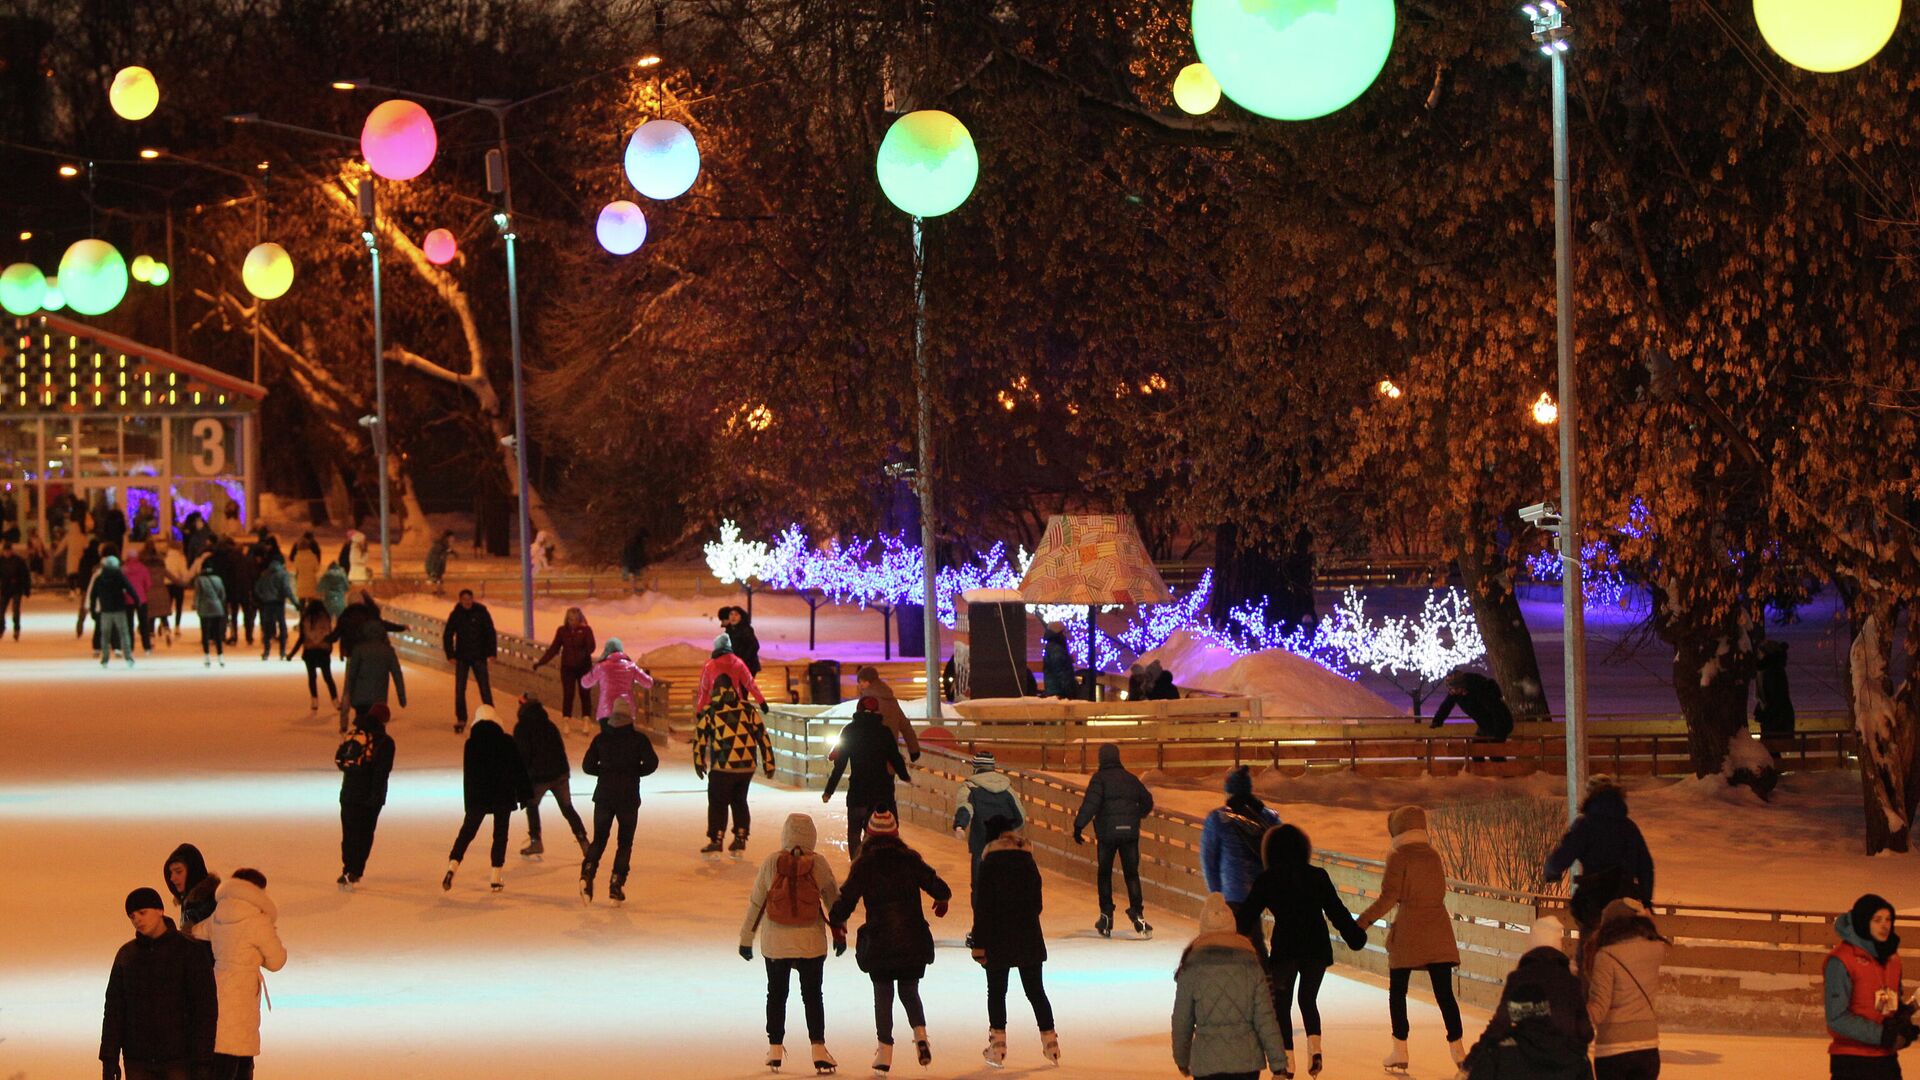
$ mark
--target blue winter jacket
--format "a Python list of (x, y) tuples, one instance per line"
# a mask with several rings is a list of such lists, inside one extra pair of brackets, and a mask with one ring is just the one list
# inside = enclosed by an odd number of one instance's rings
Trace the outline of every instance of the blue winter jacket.
[(970, 854), (977, 859), (988, 843), (985, 825), (996, 817), (1008, 817), (1024, 825), (1024, 815), (1017, 798), (1011, 789), (1010, 777), (997, 770), (986, 770), (975, 774), (962, 783), (953, 825), (957, 829), (967, 829)]
[(1206, 886), (1210, 892), (1220, 892), (1229, 903), (1240, 903), (1246, 899), (1263, 867), (1259, 851), (1266, 829), (1282, 824), (1279, 816), (1253, 796), (1235, 796), (1225, 805), (1210, 812), (1204, 822), (1201, 844), (1201, 863)]
[(1654, 864), (1644, 839), (1636, 824), (1629, 818), (1624, 796), (1616, 790), (1600, 790), (1591, 795), (1582, 806), (1582, 812), (1546, 861), (1545, 873), (1548, 880), (1558, 880), (1577, 860), (1586, 876), (1617, 868), (1623, 872), (1623, 895), (1651, 904), (1654, 886)]
[[(1870, 1046), (1879, 1046), (1883, 1036), (1883, 1026), (1851, 1011), (1854, 984), (1844, 961), (1837, 956), (1829, 956), (1825, 963), (1823, 999), (1827, 1028), (1833, 1033)], [(1843, 913), (1835, 921), (1835, 931), (1841, 941), (1862, 950), (1870, 957), (1877, 956), (1872, 942), (1853, 928), (1851, 913)]]

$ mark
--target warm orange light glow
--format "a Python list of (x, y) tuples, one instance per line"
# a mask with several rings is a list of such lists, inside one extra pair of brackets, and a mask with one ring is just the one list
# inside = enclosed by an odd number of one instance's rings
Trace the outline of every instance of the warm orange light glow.
[(341, 91), (351, 91), (357, 89), (356, 83), (346, 81), (336, 81), (330, 84), (333, 89)]
[(636, 62), (636, 66), (642, 68), (646, 68), (658, 65), (662, 62), (661, 57), (652, 54), (642, 57)]
[(33, 237), (33, 233), (30, 231), (23, 231), (19, 233), (18, 238), (21, 242), (30, 241)]
[(147, 148), (139, 150), (139, 155), (142, 159), (151, 160), (156, 159), (161, 156), (161, 151), (157, 149)]
[(1403, 390), (1391, 380), (1383, 379), (1377, 385), (1377, 389), (1380, 394), (1390, 400), (1397, 400), (1403, 396)]
[(78, 176), (80, 171), (76, 166), (70, 165), (61, 165), (58, 170), (59, 175), (64, 178), (72, 178)]
[(1555, 424), (1559, 417), (1559, 410), (1557, 404), (1548, 392), (1543, 391), (1531, 406), (1531, 413), (1534, 421), (1543, 426), (1549, 426)]

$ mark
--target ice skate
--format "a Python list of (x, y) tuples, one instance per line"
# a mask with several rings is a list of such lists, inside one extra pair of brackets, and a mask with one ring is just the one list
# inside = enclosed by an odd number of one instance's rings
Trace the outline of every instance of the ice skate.
[(810, 1048), (813, 1065), (817, 1075), (827, 1075), (834, 1074), (837, 1070), (837, 1062), (823, 1043), (813, 1043)]
[(1308, 1036), (1308, 1052), (1309, 1056), (1308, 1069), (1309, 1076), (1318, 1076), (1321, 1072), (1323, 1067), (1322, 1046), (1322, 1037), (1317, 1035)]
[(893, 1047), (892, 1043), (880, 1043), (876, 1049), (872, 1065), (872, 1071), (875, 1076), (887, 1076), (890, 1072), (892, 1060)]
[(520, 856), (532, 858), (543, 855), (544, 849), (542, 842), (538, 836), (530, 839), (529, 843), (519, 851)]
[(452, 886), (453, 881), (460, 864), (460, 860), (450, 860), (448, 868), (442, 880), (442, 886), (443, 891), (450, 891)]
[(610, 880), (607, 892), (608, 898), (617, 905), (623, 903), (625, 898), (624, 889), (624, 875), (616, 875)]
[(501, 867), (493, 867), (490, 882), (490, 892), (497, 894), (504, 890), (504, 869)]
[(203, 667), (211, 668), (212, 664), (211, 658), (203, 658)]
[(1409, 1066), (1410, 1060), (1407, 1042), (1403, 1039), (1394, 1039), (1393, 1046), (1383, 1062), (1383, 1067), (1389, 1072), (1404, 1074)]
[(1112, 929), (1112, 919), (1110, 914), (1104, 913), (1099, 916), (1093, 927), (1102, 938), (1110, 938)]
[(343, 892), (351, 892), (352, 888), (347, 874), (343, 872), (339, 876), (336, 881), (338, 888)]
[(778, 1072), (784, 1060), (785, 1053), (783, 1045), (778, 1043), (770, 1043), (767, 1051), (766, 1064), (770, 1071)]
[(716, 855), (722, 851), (722, 845), (719, 834), (710, 836), (708, 844), (699, 851), (704, 856), (709, 856)]
[(223, 669), (225, 665), (223, 655), (217, 659), (217, 665)]
[(1138, 915), (1130, 916), (1133, 928), (1137, 936), (1143, 940), (1151, 940), (1153, 936), (1153, 927)]
[(594, 878), (597, 868), (593, 862), (585, 862), (582, 866), (578, 891), (583, 905), (590, 905), (592, 901)]
[(924, 1068), (930, 1065), (932, 1058), (929, 1040), (925, 1026), (913, 1028), (915, 1047), (918, 1064)]
[(463, 719), (457, 719), (454, 724), (453, 728), (454, 734), (460, 734), (464, 733), (467, 721)]
[(1052, 1065), (1058, 1066), (1060, 1061), (1060, 1047), (1056, 1032), (1048, 1030), (1040, 1033), (1043, 1054)]
[(1467, 1049), (1463, 1041), (1458, 1039), (1449, 1041), (1449, 1049), (1453, 1060), (1457, 1067), (1463, 1066), (1467, 1055)]
[(318, 713), (318, 700), (317, 696), (310, 697), (310, 712)]
[(734, 829), (733, 839), (726, 849), (728, 854), (736, 860), (740, 860), (747, 846), (748, 832), (744, 829)]
[(996, 1069), (1004, 1067), (1007, 1051), (1005, 1031), (1001, 1029), (990, 1029), (989, 1036), (989, 1041), (982, 1055), (987, 1065)]

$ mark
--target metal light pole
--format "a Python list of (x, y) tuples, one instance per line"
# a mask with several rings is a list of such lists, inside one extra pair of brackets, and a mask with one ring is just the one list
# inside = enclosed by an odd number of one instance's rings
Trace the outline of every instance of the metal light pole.
[(390, 581), (392, 577), (389, 498), (389, 472), (384, 367), (383, 307), (382, 299), (380, 259), (376, 223), (376, 186), (371, 176), (361, 182), (356, 192), (358, 208), (364, 224), (361, 237), (369, 252), (373, 325), (373, 351), (376, 386), (376, 410), (372, 427), (377, 460), (382, 577)]
[(938, 723), (943, 715), (939, 679), (940, 638), (937, 618), (936, 559), (933, 483), (932, 414), (929, 359), (925, 347), (926, 300), (924, 279), (925, 267), (922, 220), (917, 214), (912, 219), (914, 274), (914, 342), (918, 456), (916, 478), (922, 524), (923, 563), (923, 640), (926, 678), (925, 699), (927, 723)]

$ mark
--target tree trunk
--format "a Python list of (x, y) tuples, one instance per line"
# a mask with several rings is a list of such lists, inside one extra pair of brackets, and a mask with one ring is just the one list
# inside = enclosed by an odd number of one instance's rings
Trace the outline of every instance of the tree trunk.
[(324, 467), (325, 489), (323, 499), (328, 522), (333, 525), (351, 527), (355, 524), (352, 508), (352, 498), (344, 473), (336, 462), (330, 461)]
[(1514, 592), (1512, 568), (1503, 558), (1487, 558), (1463, 543), (1456, 557), (1462, 580), (1471, 601), (1476, 623), (1486, 645), (1486, 660), (1508, 706), (1516, 720), (1552, 720), (1552, 712), (1545, 698), (1537, 653)]
[(1860, 760), (1865, 816), (1865, 850), (1870, 856), (1885, 851), (1908, 852), (1915, 800), (1916, 720), (1913, 689), (1915, 675), (1910, 671), (1898, 693), (1894, 690), (1891, 659), (1899, 610), (1891, 599), (1868, 592), (1866, 616), (1861, 620), (1849, 650), (1850, 695), (1854, 723), (1860, 738)]
[(1729, 633), (1698, 632), (1686, 627), (1666, 626), (1661, 635), (1675, 650), (1673, 677), (1675, 690), (1687, 728), (1691, 761), (1696, 777), (1718, 774), (1727, 756), (1732, 735), (1747, 726), (1746, 705), (1755, 669), (1755, 659), (1751, 651), (1735, 641)]
[(388, 460), (391, 486), (399, 496), (401, 516), (400, 536), (395, 545), (396, 550), (419, 551), (424, 552), (431, 544), (431, 526), (418, 496), (417, 489), (403, 454), (389, 454)]

